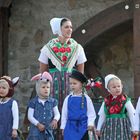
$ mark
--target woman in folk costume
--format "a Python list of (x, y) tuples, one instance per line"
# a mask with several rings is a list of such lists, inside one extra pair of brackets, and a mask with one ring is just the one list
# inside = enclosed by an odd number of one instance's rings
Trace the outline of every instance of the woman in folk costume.
[(12, 99), (12, 97), (14, 94), (14, 88), (17, 83), (19, 78), (17, 77), (12, 80), (11, 77), (7, 76), (4, 76), (0, 78), (0, 140), (18, 140), (18, 134), (17, 132), (19, 124), (19, 112), (18, 105), (16, 100)]
[(29, 105), (28, 114), (28, 118), (31, 123), (29, 133), (27, 140), (54, 140), (53, 132), (57, 127), (57, 123), (60, 118), (60, 114), (57, 105), (57, 100), (51, 97), (50, 96), (50, 89), (52, 85), (52, 79), (51, 75), (47, 72), (43, 72), (41, 75), (41, 73), (36, 75), (33, 77), (32, 76), (32, 81), (36, 81), (36, 88), (37, 96), (34, 98), (30, 100)]
[(73, 70), (69, 80), (71, 90), (70, 94), (66, 97), (63, 104), (61, 122), (61, 127), (64, 138), (64, 140), (88, 140), (88, 131), (92, 131), (94, 127), (94, 123), (96, 116), (96, 115), (92, 101), (88, 95), (86, 94), (84, 89), (87, 81), (87, 78), (81, 73), (79, 71)]
[(99, 116), (98, 124), (97, 127), (97, 131), (96, 133), (99, 137), (100, 135), (100, 140), (132, 140), (132, 131), (134, 131), (134, 127), (135, 125), (134, 120), (134, 116), (135, 110), (130, 100), (122, 91), (123, 87), (121, 80), (116, 76), (112, 74), (110, 74), (105, 77), (105, 88), (108, 90), (109, 94), (104, 100), (98, 114)]
[(51, 40), (41, 49), (41, 51), (38, 61), (39, 59), (40, 65), (40, 72), (49, 71), (51, 74), (53, 78), (53, 90), (50, 95), (58, 99), (59, 103), (59, 108), (61, 111), (63, 100), (68, 93), (69, 89), (68, 78), (69, 74), (73, 68), (74, 67), (76, 66), (76, 69), (81, 72), (84, 73), (84, 64), (87, 60), (83, 49), (81, 45), (77, 43), (74, 39), (71, 38), (72, 30), (72, 24), (70, 20), (71, 19), (63, 18), (55, 18), (51, 19), (50, 23), (52, 30), (53, 34), (58, 35), (58, 37)]

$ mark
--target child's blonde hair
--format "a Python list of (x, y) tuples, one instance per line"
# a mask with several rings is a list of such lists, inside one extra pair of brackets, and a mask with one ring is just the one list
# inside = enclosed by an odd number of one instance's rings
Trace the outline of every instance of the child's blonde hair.
[(2, 85), (4, 85), (8, 88), (10, 88), (8, 82), (6, 80), (2, 79), (0, 79), (0, 85), (4, 86)]

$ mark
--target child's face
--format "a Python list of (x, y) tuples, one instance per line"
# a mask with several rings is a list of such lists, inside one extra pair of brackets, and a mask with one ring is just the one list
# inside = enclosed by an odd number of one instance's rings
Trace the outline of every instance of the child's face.
[(4, 82), (0, 82), (0, 97), (4, 97), (8, 94), (9, 90), (9, 86), (8, 83)]
[(70, 85), (70, 89), (75, 93), (81, 93), (82, 89), (82, 83), (79, 81), (73, 78), (70, 78), (69, 81)]
[(110, 92), (113, 96), (117, 96), (121, 94), (122, 92), (123, 85), (122, 84), (120, 80), (118, 79), (114, 79), (110, 80), (108, 84), (108, 88), (110, 91)]
[(43, 97), (48, 97), (50, 94), (50, 82), (46, 82), (48, 83), (41, 83), (40, 88), (40, 95)]

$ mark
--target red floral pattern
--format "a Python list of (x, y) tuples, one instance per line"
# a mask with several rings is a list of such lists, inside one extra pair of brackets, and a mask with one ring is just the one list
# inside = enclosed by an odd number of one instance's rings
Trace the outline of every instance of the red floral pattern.
[(70, 55), (70, 54), (72, 51), (70, 46), (68, 46), (72, 44), (71, 43), (69, 40), (67, 43), (63, 44), (60, 43), (59, 40), (56, 40), (55, 46), (53, 47), (52, 48), (53, 52), (56, 53), (57, 57), (62, 61), (62, 66), (64, 66), (64, 65), (68, 59)]
[(102, 87), (102, 83), (100, 81), (96, 81), (98, 82), (95, 82), (95, 87), (101, 88)]
[(62, 59), (62, 61), (67, 61), (67, 56), (63, 56)]
[(109, 114), (119, 114), (121, 111), (123, 107), (126, 102), (126, 96), (122, 94), (120, 95), (119, 95), (115, 98), (114, 99), (112, 95), (109, 95), (109, 96), (105, 98), (105, 103), (107, 110)]
[(70, 47), (66, 47), (68, 48), (65, 48), (65, 51), (69, 53), (71, 52), (71, 48)]
[(63, 53), (66, 52), (64, 47), (61, 47), (59, 50), (59, 52)]
[(58, 53), (59, 51), (59, 50), (56, 46), (52, 48), (55, 53)]
[(101, 88), (102, 86), (102, 82), (100, 81), (101, 79), (102, 78), (98, 77), (95, 79), (91, 79), (93, 78), (88, 79), (88, 82), (86, 86), (85, 85), (87, 91), (88, 90), (89, 90), (94, 87)]
[(60, 52), (63, 53), (67, 52), (70, 53), (71, 52), (71, 48), (70, 47), (64, 48), (66, 47), (59, 48), (56, 46), (55, 46), (51, 49), (56, 53)]

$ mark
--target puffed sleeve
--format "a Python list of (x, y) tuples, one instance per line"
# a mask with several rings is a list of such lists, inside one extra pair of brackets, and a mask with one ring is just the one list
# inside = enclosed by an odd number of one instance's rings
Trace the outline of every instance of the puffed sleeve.
[(40, 52), (39, 58), (38, 59), (41, 63), (48, 64), (48, 57), (46, 52), (47, 50), (46, 44), (45, 47), (44, 45)]
[(81, 64), (86, 62), (87, 60), (83, 47), (79, 44), (78, 43), (79, 47), (78, 45), (79, 49), (78, 55), (77, 64)]

